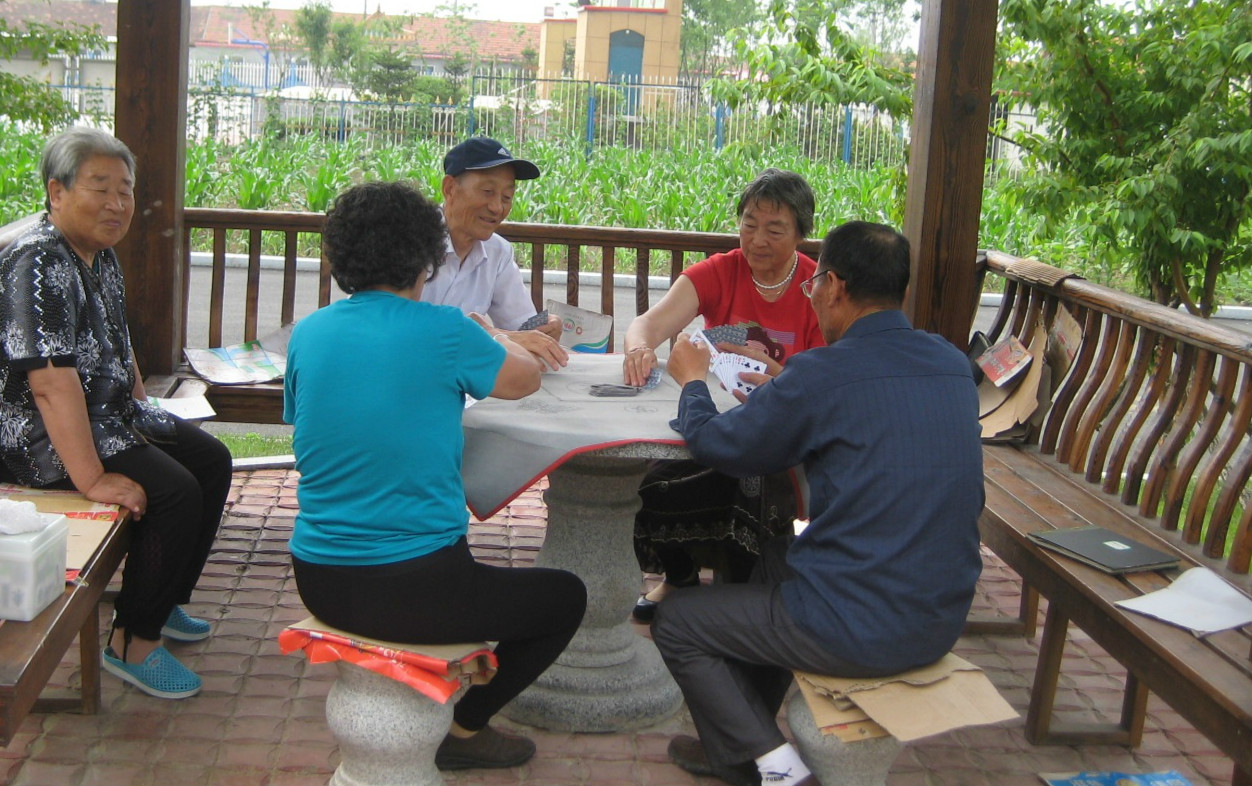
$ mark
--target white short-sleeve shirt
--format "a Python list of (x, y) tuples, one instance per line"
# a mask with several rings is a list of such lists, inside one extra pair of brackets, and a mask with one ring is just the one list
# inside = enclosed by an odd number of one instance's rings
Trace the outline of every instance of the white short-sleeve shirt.
[(525, 320), (537, 314), (515, 261), (511, 243), (494, 233), (488, 240), (475, 242), (463, 262), (455, 252), (450, 239), (446, 239), (446, 258), (433, 279), (427, 281), (421, 296), (423, 302), (455, 306), (465, 313), (475, 312), (487, 315), (496, 328), (515, 331)]

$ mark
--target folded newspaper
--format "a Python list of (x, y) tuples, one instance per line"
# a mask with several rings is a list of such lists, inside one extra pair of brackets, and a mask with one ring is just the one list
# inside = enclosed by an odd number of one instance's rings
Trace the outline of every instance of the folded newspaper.
[(206, 349), (185, 348), (184, 353), (193, 370), (210, 383), (225, 385), (262, 383), (281, 379), (285, 371), (286, 355), (268, 352), (258, 341), (251, 341), (226, 347)]
[(193, 370), (200, 376), (211, 383), (222, 385), (251, 384), (275, 381), (281, 379), (285, 372), (287, 346), (294, 325), (287, 324), (259, 339), (223, 347), (207, 349), (185, 348), (184, 353)]

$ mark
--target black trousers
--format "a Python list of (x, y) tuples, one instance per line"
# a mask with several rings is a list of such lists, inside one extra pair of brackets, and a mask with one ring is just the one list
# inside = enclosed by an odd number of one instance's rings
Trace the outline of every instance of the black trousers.
[(476, 563), (463, 536), (455, 544), (415, 559), (377, 565), (353, 566), (315, 564), (292, 557), (299, 592), (307, 609), (321, 621), (350, 633), (400, 643), (438, 644), (497, 640), (498, 672), (488, 684), (471, 687), (455, 707), (454, 720), (470, 732), (480, 730), (505, 705), (543, 673), (567, 646), (582, 620), (586, 605), (586, 591), (581, 579), (567, 571), (543, 568), (504, 568)]
[[(231, 483), (232, 460), (228, 450), (220, 441), (196, 426), (176, 418), (176, 429), (174, 442), (136, 446), (101, 461), (105, 471), (124, 475), (143, 487), (149, 503), (144, 517), (131, 523), (131, 536), (121, 587), (115, 602), (116, 625), (141, 638), (159, 641), (163, 625), (174, 606), (189, 601), (213, 545)], [(68, 479), (52, 484), (48, 488), (74, 489), (73, 483)], [(0, 476), (9, 474), (0, 465)]]

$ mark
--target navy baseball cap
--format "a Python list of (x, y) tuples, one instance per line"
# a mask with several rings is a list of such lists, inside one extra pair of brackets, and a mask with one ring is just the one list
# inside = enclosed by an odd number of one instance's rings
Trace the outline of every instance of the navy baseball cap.
[(540, 175), (540, 169), (532, 162), (516, 158), (497, 140), (483, 136), (475, 136), (453, 147), (444, 157), (443, 165), (445, 174), (455, 176), (469, 170), (483, 170), (506, 164), (512, 165), (517, 180), (537, 179)]

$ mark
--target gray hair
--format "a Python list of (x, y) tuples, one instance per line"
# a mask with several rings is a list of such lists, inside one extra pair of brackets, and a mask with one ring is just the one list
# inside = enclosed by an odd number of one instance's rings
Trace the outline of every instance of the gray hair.
[(47, 185), (50, 180), (56, 180), (68, 189), (73, 187), (80, 167), (92, 156), (101, 155), (120, 159), (126, 166), (133, 179), (136, 167), (134, 156), (125, 143), (104, 131), (82, 126), (74, 126), (50, 139), (45, 146), (40, 163), (41, 176), (45, 189), (45, 209), (51, 210), (50, 200), (47, 193)]
[(796, 222), (798, 234), (803, 238), (808, 236), (814, 226), (815, 200), (811, 187), (802, 176), (794, 172), (772, 168), (768, 168), (760, 173), (743, 191), (737, 205), (737, 217), (741, 218), (749, 205), (756, 202), (767, 202), (791, 209)]

